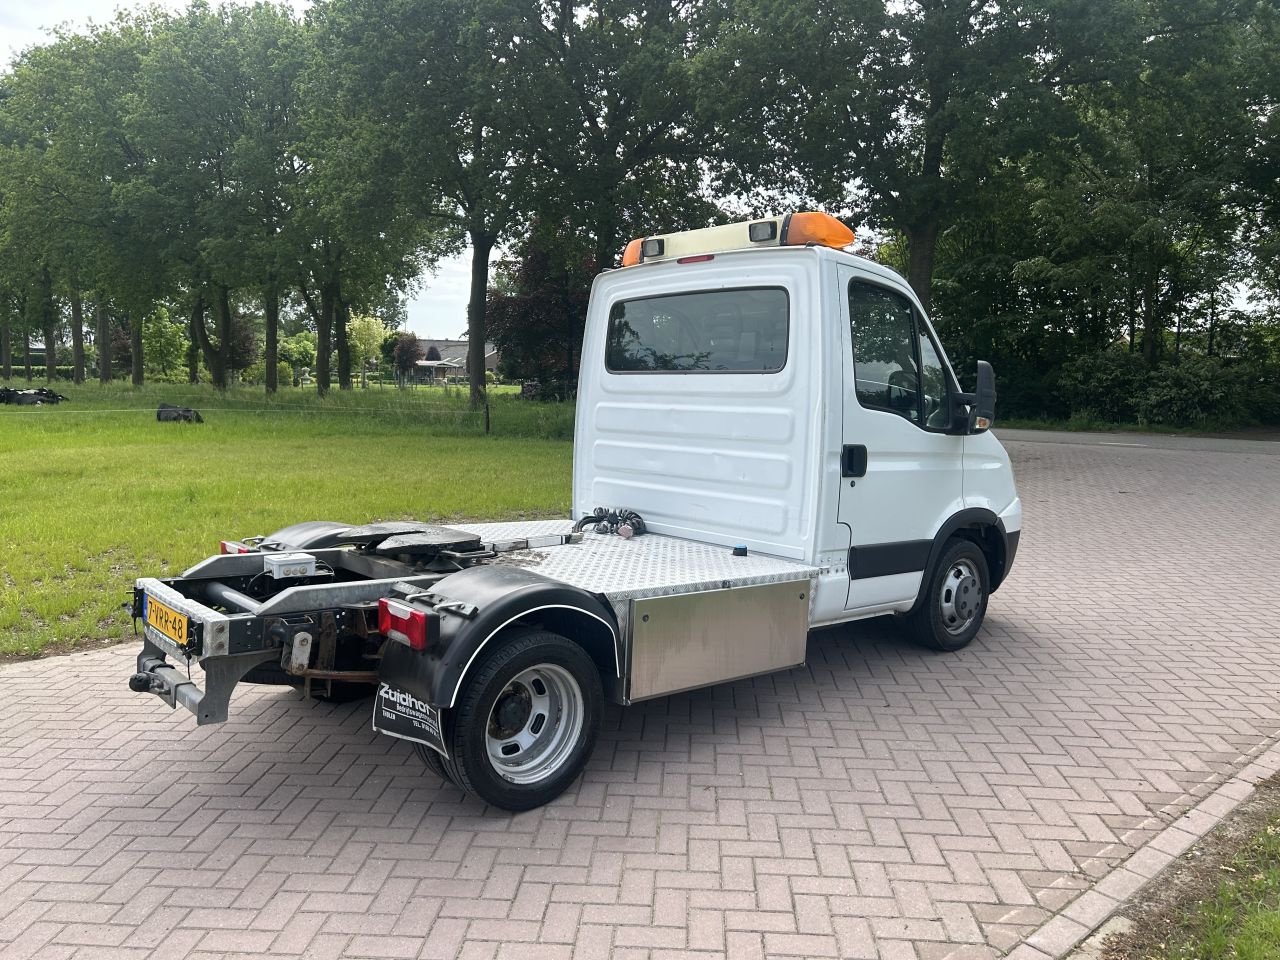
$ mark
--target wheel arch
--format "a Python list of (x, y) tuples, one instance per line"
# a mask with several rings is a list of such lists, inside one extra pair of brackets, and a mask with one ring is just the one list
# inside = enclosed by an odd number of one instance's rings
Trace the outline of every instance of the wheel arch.
[(983, 552), (988, 568), (990, 593), (994, 593), (1003, 581), (1009, 565), (1010, 555), (1008, 536), (1001, 518), (991, 510), (983, 508), (968, 508), (955, 513), (939, 528), (932, 541), (926, 566), (912, 611), (918, 610), (924, 601), (938, 561), (947, 543), (954, 539), (970, 540)]
[(464, 680), (486, 652), (513, 630), (535, 626), (561, 635), (582, 647), (594, 662), (606, 691), (618, 686), (621, 661), (621, 636), (613, 611), (605, 599), (523, 568), (495, 565), (470, 568), (446, 577), (432, 587), (431, 593), (473, 608), (469, 617), (454, 611), (441, 612), (439, 641), (422, 654), (397, 644), (390, 644), (379, 670), (380, 678), (442, 709), (454, 708)]

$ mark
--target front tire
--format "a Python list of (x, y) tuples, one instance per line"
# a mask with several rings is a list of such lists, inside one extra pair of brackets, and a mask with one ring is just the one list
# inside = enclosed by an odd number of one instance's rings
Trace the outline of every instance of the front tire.
[(603, 690), (594, 662), (581, 647), (562, 636), (544, 630), (522, 630), (505, 634), (467, 677), (446, 733), (450, 757), (442, 758), (445, 771), (458, 786), (486, 802), (511, 812), (539, 807), (560, 795), (581, 773), (594, 747), (603, 707)]
[(953, 539), (947, 543), (933, 570), (929, 572), (923, 597), (917, 609), (908, 616), (907, 627), (914, 640), (923, 646), (947, 652), (957, 651), (968, 645), (980, 630), (985, 616), (990, 589), (989, 571), (985, 555), (977, 545), (966, 539)]

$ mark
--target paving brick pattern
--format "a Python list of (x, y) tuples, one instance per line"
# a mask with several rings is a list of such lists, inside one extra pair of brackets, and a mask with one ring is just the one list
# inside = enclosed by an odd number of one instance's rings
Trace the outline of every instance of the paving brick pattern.
[(903, 643), (885, 622), (826, 631), (811, 637), (808, 667), (608, 713), (606, 730), (582, 783), (550, 807), (516, 816), (483, 809), (425, 773), (404, 744), (370, 732), (368, 703), (338, 707), (301, 701), (287, 690), (242, 687), (226, 725), (196, 729), (191, 717), (126, 689), (133, 653), (127, 646), (0, 669), (0, 955), (6, 960), (107, 957), (534, 958), (820, 957), (977, 960), (998, 956), (1030, 936), (1042, 950), (1080, 932), (1068, 915), (1041, 926), (1280, 732), (1280, 664), (1273, 571), (1280, 568), (1280, 458), (1229, 453), (1012, 443), (1027, 525), (1014, 576), (993, 602), (984, 637), (960, 655), (930, 654)]

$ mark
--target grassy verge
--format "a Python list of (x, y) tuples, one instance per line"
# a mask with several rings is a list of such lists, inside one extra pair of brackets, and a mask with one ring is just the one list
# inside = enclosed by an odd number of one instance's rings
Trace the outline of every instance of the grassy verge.
[(1259, 784), (1257, 794), (1190, 851), (1125, 912), (1135, 923), (1128, 932), (1108, 940), (1102, 953), (1106, 960), (1275, 960), (1280, 957), (1280, 777)]
[(1187, 914), (1179, 934), (1165, 954), (1168, 960), (1274, 960), (1280, 956), (1280, 820), (1280, 816), (1265, 827), (1227, 864), (1220, 865), (1225, 875), (1213, 896)]
[[(286, 391), (269, 401), (259, 391), (233, 391), (223, 396), (185, 386), (123, 387), (63, 388), (71, 403), (37, 408), (0, 407), (0, 657), (26, 656), (119, 638), (132, 628), (120, 607), (137, 575), (172, 575), (215, 550), (218, 538), (266, 533), (300, 520), (507, 518), (567, 513), (573, 409), (497, 396), (491, 406), (492, 435), (484, 436), (482, 414), (472, 413), (458, 391), (355, 391), (320, 399), (308, 391)], [(153, 410), (160, 401), (196, 406), (206, 418), (203, 424), (157, 423)]]

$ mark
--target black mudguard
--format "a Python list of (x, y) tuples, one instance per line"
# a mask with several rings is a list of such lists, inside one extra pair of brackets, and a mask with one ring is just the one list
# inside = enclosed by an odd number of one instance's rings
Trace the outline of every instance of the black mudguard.
[[(464, 675), (496, 635), (519, 621), (548, 625), (590, 624), (594, 631), (590, 643), (583, 643), (595, 660), (605, 681), (620, 675), (621, 646), (619, 627), (609, 603), (602, 597), (519, 567), (504, 565), (488, 565), (469, 568), (444, 578), (431, 588), (440, 622), (439, 638), (422, 652), (397, 643), (388, 643), (379, 670), (379, 686), (374, 708), (373, 728), (393, 736), (425, 743), (442, 753), (447, 753), (443, 732), (443, 712), (455, 705)], [(559, 629), (582, 643), (566, 626)], [(613, 650), (603, 643), (606, 633)]]

